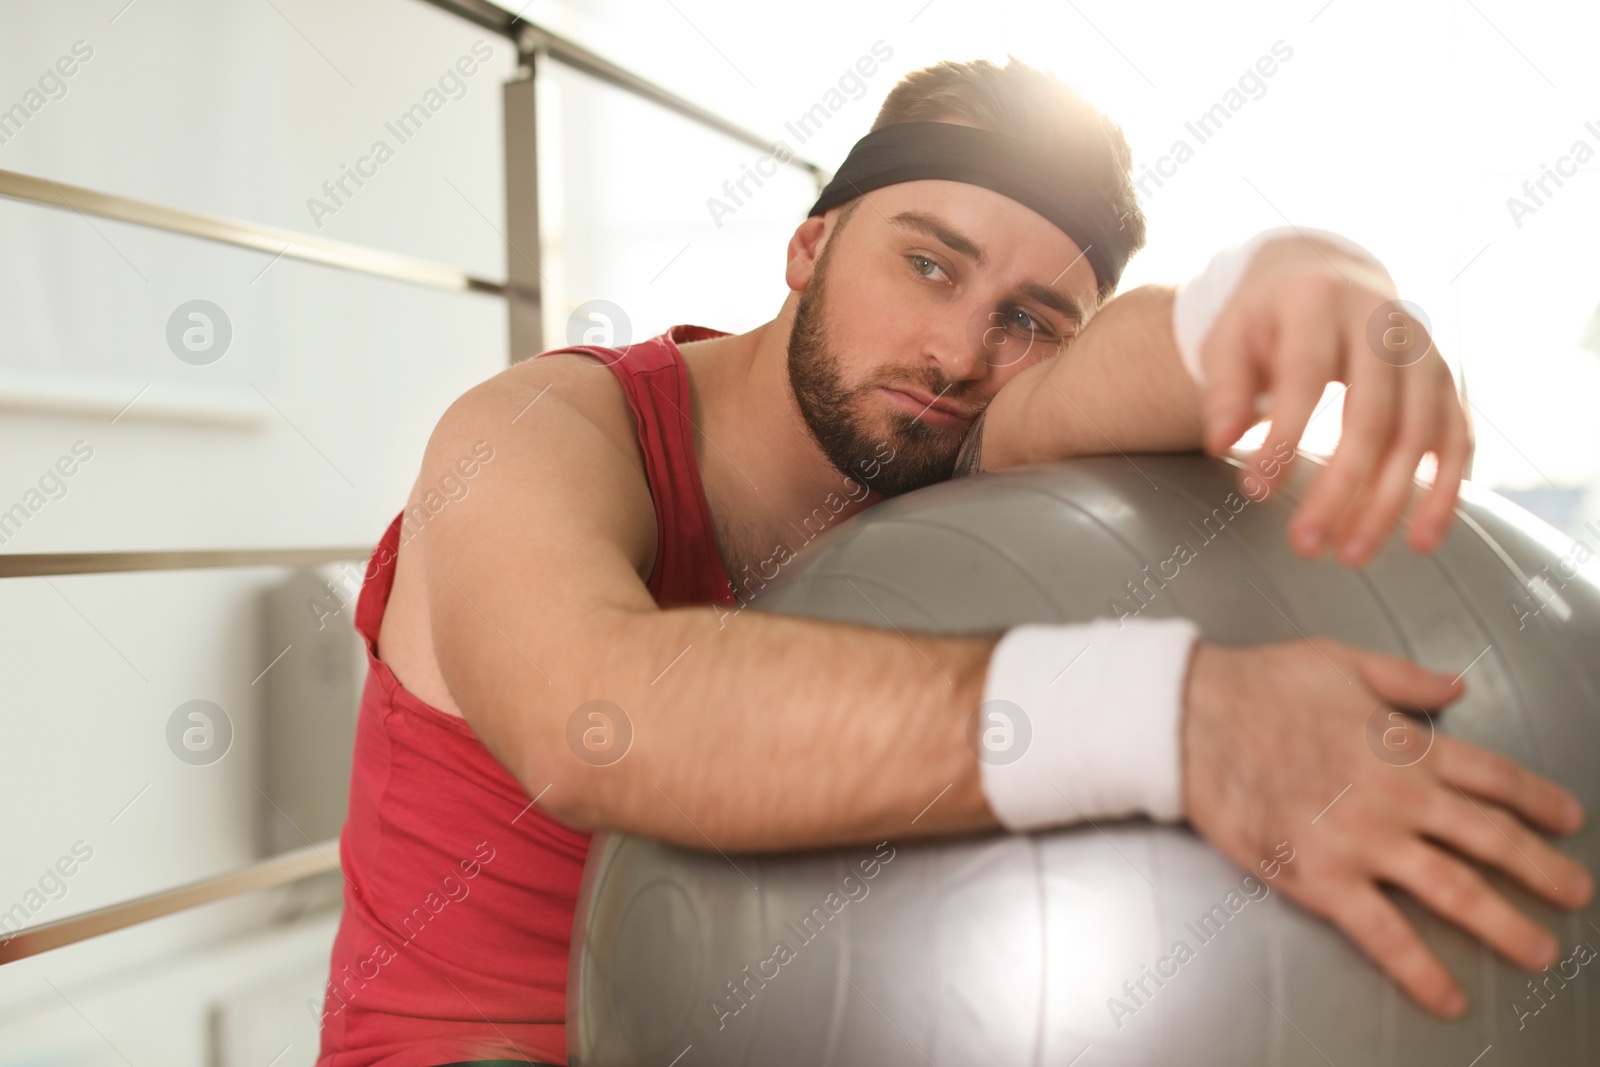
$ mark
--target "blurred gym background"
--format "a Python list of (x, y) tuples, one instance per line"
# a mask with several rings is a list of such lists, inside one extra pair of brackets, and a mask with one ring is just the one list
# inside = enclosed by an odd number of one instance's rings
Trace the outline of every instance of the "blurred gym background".
[[(766, 6), (719, 0), (538, 0), (504, 8), (820, 166), (836, 167), (899, 75), (939, 60), (1014, 55), (1063, 75), (1122, 124), (1133, 146), (1151, 233), (1123, 286), (1185, 278), (1222, 246), (1286, 222), (1341, 231), (1381, 256), (1466, 385), (1479, 439), (1474, 475), (1600, 552), (1600, 75), (1593, 61), (1600, 10), (1573, 2), (1316, 0), (1221, 4), (916, 0)], [(456, 396), (509, 362), (507, 302), (493, 295), (426, 288), (0, 196), (0, 555), (372, 545), (405, 498), (433, 422)], [(365, 245), (503, 280), (508, 265), (502, 86), (518, 69), (512, 42), (422, 0), (0, 0), (0, 172)], [(0, 583), (0, 936), (314, 846), (338, 834), (354, 704), (365, 665), (350, 628), (360, 570), (327, 563), (314, 572), (263, 566), (8, 578)], [(538, 244), (545, 348), (595, 328), (619, 344), (685, 321), (741, 332), (769, 319), (783, 299), (784, 244), (816, 193), (807, 172), (556, 60), (538, 64)], [(302, 1067), (315, 1059), (318, 1002), (337, 913), (339, 875), (323, 875), (185, 912), (0, 967), (0, 1067), (134, 1064)], [(229, 334), (220, 357), (186, 361), (170, 338), (175, 312), (196, 299), (222, 310)], [(185, 760), (169, 729), (177, 709), (197, 699), (224, 712), (229, 735), (215, 760)], [(1337, 441), (1334, 394), (1304, 443), (1322, 451)], [(422, 102), (426, 122), (392, 126)]]

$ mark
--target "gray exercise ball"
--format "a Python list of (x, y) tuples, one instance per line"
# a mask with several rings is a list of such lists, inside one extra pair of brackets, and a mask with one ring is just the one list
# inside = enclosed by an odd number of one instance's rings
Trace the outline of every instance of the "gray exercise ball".
[[(1490, 880), (1558, 936), (1563, 962), (1536, 976), (1521, 971), (1403, 895), (1396, 897), (1473, 999), (1469, 1015), (1449, 1023), (1425, 1015), (1336, 929), (1283, 898), (1265, 871), (1241, 871), (1187, 828), (1133, 820), (1026, 835), (992, 834), (777, 855), (719, 855), (612, 833), (595, 839), (575, 926), (568, 987), (570, 1062), (580, 1066), (910, 1067), (1338, 1064), (1467, 1067), (1600, 1064), (1599, 908), (1571, 914), (1545, 905), (1497, 875)], [(1192, 617), (1208, 640), (1237, 646), (1319, 634), (1456, 672), (1470, 664), (1468, 696), (1441, 715), (1438, 730), (1502, 751), (1574, 791), (1592, 814), (1588, 827), (1559, 846), (1600, 871), (1600, 586), (1588, 561), (1596, 538), (1574, 543), (1499, 496), (1467, 484), (1448, 542), (1434, 555), (1414, 554), (1396, 533), (1374, 562), (1360, 570), (1294, 556), (1284, 530), (1321, 461), (1301, 453), (1283, 493), (1238, 492), (1239, 452), (1231, 461), (1192, 454), (1081, 459), (984, 474), (894, 498), (822, 533), (752, 603), (763, 610), (938, 634), (992, 633), (1010, 625), (1126, 614)], [(1380, 722), (1373, 758), (1412, 759), (1385, 746)]]

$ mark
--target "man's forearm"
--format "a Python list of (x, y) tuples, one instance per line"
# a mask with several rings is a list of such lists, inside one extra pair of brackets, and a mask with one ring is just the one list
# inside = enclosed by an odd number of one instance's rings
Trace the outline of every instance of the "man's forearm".
[[(1024, 371), (997, 393), (976, 430), (981, 439), (981, 469), (996, 469), (1075, 456), (1123, 452), (1169, 452), (1196, 449), (1202, 445), (1201, 391), (1181, 363), (1171, 327), (1173, 288), (1149, 284), (1122, 294), (1105, 305), (1064, 352)], [(971, 448), (965, 462), (958, 461), (956, 474), (974, 472)]]
[[(584, 828), (611, 828), (702, 849), (761, 850), (877, 842), (891, 835), (948, 833), (997, 825), (985, 802), (968, 727), (979, 704), (993, 640), (928, 636), (753, 612), (695, 607), (611, 617), (586, 640), (581, 626), (571, 631), (577, 645), (553, 659), (583, 666), (549, 674), (553, 689), (539, 695), (539, 706), (518, 708), (522, 751), (507, 761), (531, 795), (559, 819)], [(630, 719), (634, 739), (624, 757), (608, 766), (591, 766), (568, 749), (567, 719), (572, 708), (597, 696), (615, 703)], [(582, 648), (605, 647), (610, 655), (580, 654)]]

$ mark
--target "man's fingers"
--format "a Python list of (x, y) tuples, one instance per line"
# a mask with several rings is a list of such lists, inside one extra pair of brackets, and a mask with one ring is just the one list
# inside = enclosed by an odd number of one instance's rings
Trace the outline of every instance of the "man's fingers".
[(1441, 440), (1434, 450), (1437, 461), (1437, 470), (1432, 485), (1414, 512), (1410, 525), (1409, 542), (1417, 551), (1431, 551), (1439, 546), (1448, 530), (1459, 494), (1460, 483), (1473, 452), (1471, 428), (1465, 411), (1459, 403), (1452, 401), (1447, 406)]
[(1385, 972), (1399, 984), (1403, 990), (1427, 1010), (1442, 1017), (1454, 1017), (1466, 1009), (1465, 995), (1448, 970), (1422, 939), (1393, 902), (1371, 883), (1363, 882), (1353, 889), (1339, 891), (1337, 905), (1328, 913), (1330, 918)]
[(1375, 472), (1372, 494), (1339, 548), (1341, 562), (1349, 566), (1359, 566), (1371, 559), (1399, 519), (1411, 497), (1417, 468), (1423, 455), (1435, 446), (1442, 422), (1441, 401), (1431, 376), (1416, 368), (1405, 368), (1400, 377), (1400, 406), (1402, 422), (1387, 454)]
[(1434, 769), (1439, 778), (1471, 796), (1497, 804), (1550, 833), (1571, 833), (1583, 824), (1584, 813), (1576, 797), (1550, 780), (1532, 772), (1505, 756), (1453, 738), (1437, 738)]
[(1415, 840), (1404, 846), (1384, 850), (1379, 871), (1382, 878), (1410, 892), (1423, 904), (1493, 948), (1511, 962), (1528, 970), (1537, 970), (1556, 961), (1560, 952), (1554, 936), (1515, 908), (1466, 862), (1425, 841)]
[(1464, 683), (1451, 675), (1431, 670), (1401, 657), (1357, 650), (1355, 654), (1357, 668), (1368, 687), (1387, 702), (1403, 709), (1438, 709), (1457, 699), (1465, 689)]
[[(1280, 317), (1275, 353), (1272, 359), (1272, 393), (1269, 428), (1255, 458), (1275, 457), (1297, 446), (1328, 382), (1336, 377), (1340, 347), (1339, 322), (1336, 310), (1326, 302), (1307, 300), (1295, 305)], [(1268, 476), (1260, 463), (1251, 462), (1251, 470), (1269, 486), (1274, 486), (1286, 475), (1287, 467), (1280, 467), (1273, 478)]]
[(1394, 409), (1397, 403), (1394, 369), (1380, 364), (1357, 373), (1346, 395), (1342, 438), (1328, 466), (1317, 477), (1290, 526), (1292, 543), (1303, 553), (1314, 554), (1324, 546), (1336, 522), (1369, 477), (1378, 457), (1386, 451), (1393, 434)]
[(1478, 803), (1448, 786), (1419, 815), (1418, 828), (1430, 837), (1484, 863), (1505, 871), (1534, 893), (1559, 906), (1577, 907), (1586, 904), (1592, 893), (1592, 883), (1582, 864), (1563, 854), (1502, 807), (1488, 802)]
[(1256, 421), (1255, 401), (1262, 388), (1255, 356), (1250, 349), (1246, 314), (1231, 302), (1212, 328), (1202, 348), (1201, 358), (1206, 378), (1203, 406), (1206, 448), (1214, 454), (1221, 454), (1234, 444)]

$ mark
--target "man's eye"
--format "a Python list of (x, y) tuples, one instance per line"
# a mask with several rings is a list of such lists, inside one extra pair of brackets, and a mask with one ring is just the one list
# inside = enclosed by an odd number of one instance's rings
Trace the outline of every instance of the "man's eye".
[(1031, 333), (1040, 329), (1039, 325), (1028, 312), (1019, 308), (1011, 310), (1010, 319), (1013, 324)]
[(912, 254), (908, 258), (912, 270), (921, 277), (930, 277), (934, 271), (942, 270), (938, 264), (927, 256), (919, 254)]
[(1024, 309), (1018, 307), (1002, 313), (1006, 325), (1015, 329), (1031, 337), (1040, 337), (1049, 336), (1049, 332), (1045, 326)]

